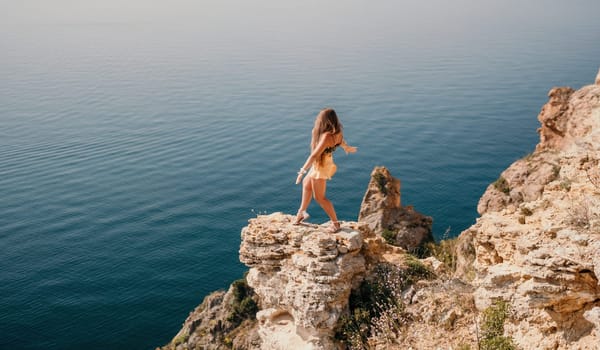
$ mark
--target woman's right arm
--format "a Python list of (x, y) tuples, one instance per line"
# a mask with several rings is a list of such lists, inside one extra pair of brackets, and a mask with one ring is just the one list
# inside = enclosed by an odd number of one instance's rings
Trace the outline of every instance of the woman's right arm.
[(302, 167), (298, 173), (298, 176), (296, 180), (296, 184), (300, 183), (304, 174), (308, 171), (309, 168), (317, 158), (322, 154), (326, 147), (328, 139), (332, 136), (328, 133), (322, 135), (316, 147), (311, 153)]

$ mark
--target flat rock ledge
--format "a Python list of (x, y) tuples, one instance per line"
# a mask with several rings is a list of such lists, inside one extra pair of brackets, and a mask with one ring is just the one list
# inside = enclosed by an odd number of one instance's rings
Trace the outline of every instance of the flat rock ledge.
[(259, 310), (257, 317), (259, 324), (258, 332), (261, 338), (263, 349), (334, 349), (334, 328), (342, 312), (346, 310), (351, 288), (359, 286), (365, 275), (367, 263), (362, 253), (364, 235), (369, 235), (369, 231), (356, 222), (342, 222), (342, 230), (334, 234), (327, 232), (327, 225), (315, 225), (311, 224), (293, 225), (295, 217), (279, 213), (267, 214), (249, 220), (249, 225), (241, 231), (240, 261), (251, 268), (247, 276), (248, 283), (259, 297)]

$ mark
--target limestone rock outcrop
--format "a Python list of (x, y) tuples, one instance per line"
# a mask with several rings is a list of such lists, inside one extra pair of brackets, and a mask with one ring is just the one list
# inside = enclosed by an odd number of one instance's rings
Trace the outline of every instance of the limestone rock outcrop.
[(560, 170), (564, 163), (574, 163), (572, 157), (584, 157), (589, 153), (594, 160), (595, 156), (598, 134), (598, 122), (597, 118), (598, 94), (599, 85), (589, 85), (577, 91), (567, 87), (553, 88), (549, 93), (549, 102), (544, 105), (538, 117), (542, 125), (538, 131), (540, 135), (540, 141), (533, 153), (526, 157), (515, 162), (501, 174), (497, 181), (490, 185), (480, 200), (477, 208), (479, 213), (483, 214), (489, 211), (497, 211), (507, 208), (515, 209), (522, 203), (536, 200), (540, 198), (547, 185), (556, 180), (565, 172)]
[(341, 314), (346, 310), (352, 286), (357, 287), (362, 280), (366, 269), (365, 260), (361, 252), (363, 237), (360, 227), (354, 223), (342, 223), (342, 230), (334, 234), (328, 233), (325, 227), (309, 224), (293, 225), (294, 217), (280, 213), (275, 213), (249, 220), (249, 225), (242, 230), (240, 253), (240, 261), (251, 268), (247, 276), (247, 281), (259, 297), (258, 330), (265, 349), (333, 349), (333, 331)]
[[(393, 285), (403, 285), (409, 277), (416, 279), (415, 283), (403, 289), (398, 303), (403, 303), (402, 314), (392, 315), (403, 320), (394, 325), (403, 329), (385, 335), (395, 339), (382, 338), (376, 333), (371, 333), (369, 341), (372, 349), (432, 349), (440, 346), (451, 347), (460, 344), (474, 344), (476, 335), (472, 331), (475, 310), (471, 286), (457, 279), (433, 279), (445, 274), (447, 267), (433, 257), (419, 260), (399, 247), (388, 244), (381, 236), (377, 235), (365, 223), (342, 222), (342, 231), (335, 234), (327, 233), (327, 225), (293, 225), (294, 216), (277, 213), (262, 215), (249, 220), (249, 225), (243, 229), (240, 250), (240, 260), (251, 268), (246, 279), (258, 297), (260, 310), (257, 314), (258, 326), (257, 332), (261, 340), (261, 349), (269, 350), (296, 349), (321, 349), (326, 350), (345, 349), (345, 345), (334, 338), (334, 332), (340, 325), (340, 317), (348, 315), (351, 291), (363, 290), (361, 282), (368, 280), (381, 271), (381, 266), (394, 266), (399, 275), (388, 282)], [(383, 316), (376, 321), (380, 324), (386, 322)], [(436, 334), (430, 337), (424, 337), (419, 334)]]
[[(249, 220), (249, 224), (241, 231), (240, 260), (250, 268), (244, 279), (235, 281), (227, 292), (215, 292), (206, 297), (203, 303), (190, 313), (181, 330), (162, 350), (213, 349), (266, 350), (289, 349), (309, 350), (314, 349), (336, 349), (340, 344), (334, 340), (334, 333), (341, 315), (348, 312), (348, 306), (351, 290), (357, 288), (372, 268), (381, 263), (402, 264), (406, 253), (403, 249), (387, 244), (383, 238), (374, 234), (365, 224), (354, 222), (341, 222), (341, 231), (334, 234), (328, 232), (328, 226), (306, 223), (294, 226), (295, 217), (281, 213), (274, 213), (269, 215), (260, 215)], [(253, 314), (242, 320), (232, 320), (248, 297), (256, 302), (257, 308)]]
[(468, 257), (460, 257), (457, 271), (464, 279), (468, 270), (473, 270), (474, 297), (477, 308), (481, 310), (500, 298), (509, 302), (513, 311), (513, 319), (504, 327), (520, 349), (599, 349), (600, 331), (598, 327), (600, 301), (600, 85), (590, 85), (575, 91), (569, 88), (553, 88), (549, 94), (550, 100), (542, 109), (538, 118), (542, 125), (540, 129), (540, 142), (532, 154), (512, 164), (493, 185), (489, 185), (477, 208), (482, 215), (473, 226), (462, 233), (459, 239), (463, 247), (470, 247), (473, 253)]
[(358, 221), (367, 224), (369, 228), (377, 234), (384, 235), (389, 242), (410, 251), (417, 249), (425, 242), (433, 241), (432, 230), (432, 218), (418, 212), (411, 206), (401, 206), (400, 180), (393, 177), (386, 167), (375, 167), (372, 172), (369, 184), (361, 205)]

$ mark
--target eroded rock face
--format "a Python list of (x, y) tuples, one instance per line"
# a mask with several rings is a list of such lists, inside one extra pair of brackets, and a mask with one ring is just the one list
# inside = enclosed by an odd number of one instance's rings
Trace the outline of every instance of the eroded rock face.
[(406, 312), (410, 314), (410, 323), (404, 337), (396, 347), (388, 345), (381, 348), (386, 350), (425, 349), (459, 349), (461, 344), (472, 349), (477, 349), (476, 336), (476, 330), (473, 329), (476, 310), (473, 305), (472, 292), (472, 286), (458, 279), (436, 279), (429, 281), (419, 281), (403, 293), (403, 300)]
[(482, 215), (473, 226), (461, 234), (462, 244), (473, 247), (475, 260), (459, 256), (457, 272), (464, 275), (470, 268), (474, 268), (475, 301), (477, 308), (482, 310), (497, 299), (507, 300), (512, 306), (514, 313), (512, 321), (506, 325), (506, 333), (513, 337), (519, 347), (525, 349), (596, 349), (600, 343), (600, 331), (597, 318), (600, 305), (600, 165), (600, 85), (589, 85), (577, 91), (567, 88), (551, 89), (550, 100), (540, 112), (540, 141), (533, 154), (512, 164), (501, 176), (503, 180), (491, 185), (481, 199), (478, 209)]
[(569, 109), (569, 101), (571, 96), (574, 92), (573, 88), (565, 87), (552, 88), (548, 94), (550, 100), (543, 107), (538, 117), (541, 126), (538, 130), (540, 137), (540, 142), (536, 148), (538, 150), (549, 148), (559, 148), (567, 133), (567, 124), (573, 111)]
[(411, 251), (417, 248), (424, 242), (433, 240), (431, 229), (433, 219), (416, 211), (410, 206), (401, 206), (400, 181), (392, 176), (386, 167), (375, 167), (371, 174), (371, 178), (362, 202), (358, 218), (359, 222), (367, 224), (372, 231), (380, 235), (387, 231), (388, 237), (395, 245)]
[(265, 349), (334, 349), (333, 335), (334, 329), (340, 316), (347, 307), (351, 287), (357, 287), (362, 280), (366, 269), (366, 263), (361, 251), (363, 244), (363, 236), (370, 234), (357, 223), (342, 223), (342, 231), (335, 234), (328, 233), (325, 226), (311, 225), (293, 225), (294, 216), (274, 213), (249, 220), (249, 225), (242, 230), (240, 252), (240, 261), (251, 268), (247, 276), (248, 283), (259, 297), (260, 310), (257, 316), (259, 323), (259, 333)]
[(528, 156), (515, 162), (501, 174), (497, 181), (490, 185), (480, 200), (477, 209), (480, 214), (507, 209), (513, 210), (523, 203), (539, 199), (547, 185), (559, 178), (562, 173), (561, 168), (565, 163), (570, 163), (573, 157), (584, 157), (588, 152), (592, 158), (596, 159), (598, 136), (598, 105), (600, 104), (598, 90), (600, 85), (589, 85), (577, 91), (567, 87), (553, 88), (549, 93), (549, 102), (544, 105), (538, 117), (542, 125), (538, 131), (540, 135), (540, 140), (534, 152)]

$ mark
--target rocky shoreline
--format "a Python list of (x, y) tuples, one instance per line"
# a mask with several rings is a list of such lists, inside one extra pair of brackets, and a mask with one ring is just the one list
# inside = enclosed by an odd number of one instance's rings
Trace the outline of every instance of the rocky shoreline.
[(538, 117), (540, 121), (540, 142), (531, 154), (513, 163), (487, 189), (479, 201), (477, 222), (454, 239), (433, 244), (431, 234), (431, 218), (400, 204), (400, 182), (383, 167), (375, 168), (361, 206), (358, 222), (344, 222), (340, 233), (328, 235), (325, 225), (293, 225), (293, 216), (279, 213), (254, 217), (241, 232), (240, 260), (250, 268), (246, 277), (233, 283), (228, 290), (212, 293), (187, 318), (180, 332), (163, 349), (561, 349), (600, 349), (600, 139), (600, 71), (594, 84), (579, 89), (553, 88)]

